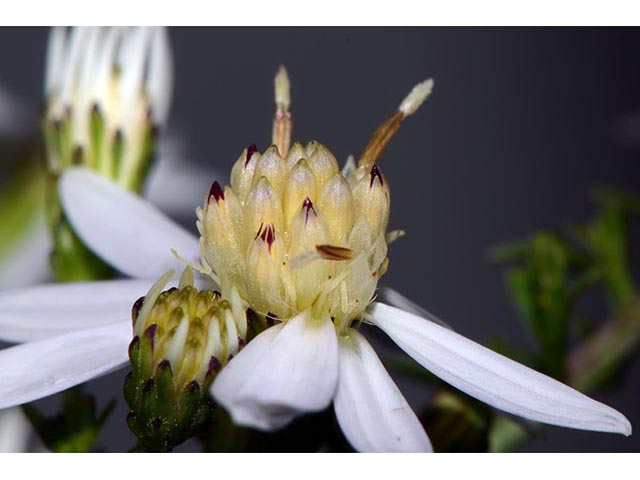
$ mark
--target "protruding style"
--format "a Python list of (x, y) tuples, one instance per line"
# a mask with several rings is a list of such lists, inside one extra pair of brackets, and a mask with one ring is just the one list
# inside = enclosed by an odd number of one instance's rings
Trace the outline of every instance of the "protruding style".
[(292, 128), (292, 119), (290, 111), (290, 84), (288, 75), (285, 67), (282, 64), (277, 70), (274, 81), (275, 105), (275, 113), (273, 123), (273, 130), (272, 143), (277, 147), (279, 152), (282, 157), (286, 157), (290, 147)]

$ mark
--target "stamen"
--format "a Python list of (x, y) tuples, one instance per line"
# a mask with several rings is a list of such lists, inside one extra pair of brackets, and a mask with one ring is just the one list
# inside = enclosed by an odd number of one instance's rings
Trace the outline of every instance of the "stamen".
[(275, 104), (276, 108), (273, 123), (272, 145), (276, 145), (281, 156), (285, 158), (288, 153), (291, 139), (292, 125), (292, 120), (290, 112), (290, 84), (287, 72), (284, 66), (280, 66), (275, 74), (274, 84)]
[(359, 166), (371, 167), (378, 162), (398, 130), (403, 119), (416, 112), (432, 91), (433, 85), (433, 79), (428, 79), (414, 87), (407, 97), (402, 101), (398, 109), (380, 125), (373, 135), (360, 157)]
[(317, 245), (316, 248), (321, 257), (328, 260), (342, 261), (349, 260), (353, 259), (353, 252), (350, 248), (341, 247), (330, 245)]

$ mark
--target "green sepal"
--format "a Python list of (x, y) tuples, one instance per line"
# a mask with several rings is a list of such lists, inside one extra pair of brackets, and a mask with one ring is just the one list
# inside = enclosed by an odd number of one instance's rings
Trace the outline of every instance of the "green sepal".
[(105, 175), (109, 176), (112, 174), (109, 163), (103, 154), (105, 138), (105, 124), (99, 106), (96, 104), (92, 107), (90, 119), (90, 142), (92, 166), (95, 170)]
[(213, 408), (213, 403), (209, 395), (208, 390), (213, 377), (209, 377), (204, 386), (195, 381), (179, 388), (172, 368), (168, 360), (162, 360), (153, 371), (153, 341), (155, 331), (152, 324), (141, 337), (136, 337), (130, 346), (129, 352), (132, 370), (124, 380), (124, 396), (130, 409), (127, 419), (127, 424), (138, 440), (137, 451), (169, 451), (189, 438), (199, 433), (209, 423)]

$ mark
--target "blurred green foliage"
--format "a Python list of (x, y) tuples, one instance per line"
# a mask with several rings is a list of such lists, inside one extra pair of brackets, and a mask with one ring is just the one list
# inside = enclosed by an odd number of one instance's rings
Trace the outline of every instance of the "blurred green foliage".
[(81, 387), (76, 387), (66, 391), (61, 395), (63, 403), (61, 413), (51, 417), (46, 417), (32, 404), (24, 405), (23, 409), (28, 418), (46, 447), (53, 452), (62, 452), (71, 453), (90, 452), (94, 450), (98, 434), (115, 405), (115, 399), (109, 402), (107, 406), (100, 412), (98, 412), (94, 397), (82, 392)]

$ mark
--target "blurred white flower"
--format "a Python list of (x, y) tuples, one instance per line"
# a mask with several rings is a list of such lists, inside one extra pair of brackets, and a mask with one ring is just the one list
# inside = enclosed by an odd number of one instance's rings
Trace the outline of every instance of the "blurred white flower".
[[(145, 124), (149, 112), (157, 125), (166, 126), (172, 96), (173, 61), (166, 28), (105, 28), (83, 27), (72, 29), (54, 27), (50, 33), (46, 66), (44, 92), (47, 104), (45, 125), (52, 129), (61, 128), (66, 122), (74, 128), (69, 130), (68, 149), (81, 147), (88, 163), (95, 165), (97, 157), (101, 156), (109, 138), (115, 138), (117, 132), (127, 131), (126, 138), (134, 139), (138, 146), (128, 148), (128, 164), (135, 165), (134, 158), (142, 150), (140, 125)], [(10, 241), (0, 248), (0, 290), (42, 282), (50, 278), (49, 255), (53, 245), (46, 225), (43, 180), (45, 172), (19, 162), (17, 171), (11, 166), (6, 180), (13, 187), (24, 188), (29, 200), (41, 203), (24, 215), (19, 227), (9, 229), (5, 223), (7, 215), (0, 215), (0, 226)], [(216, 173), (188, 159), (184, 142), (175, 132), (167, 131), (160, 138), (144, 190), (146, 197), (174, 217), (189, 216), (210, 185), (210, 180)], [(37, 120), (29, 104), (0, 84), (0, 141), (34, 142)], [(103, 149), (92, 149), (90, 134), (98, 112), (105, 121), (108, 133), (103, 133)], [(24, 195), (5, 205), (0, 200), (0, 209), (16, 211), (15, 202), (25, 202)], [(54, 164), (71, 163), (69, 152), (66, 159), (50, 158)], [(108, 162), (101, 162), (106, 174), (112, 169)], [(135, 109), (123, 108), (127, 101), (134, 103)], [(33, 187), (37, 185), (40, 194), (33, 194)], [(52, 147), (53, 157), (60, 150)], [(144, 116), (144, 122), (133, 121)], [(123, 169), (121, 178), (128, 177)], [(13, 185), (20, 178), (21, 185)], [(25, 179), (27, 173), (33, 178)]]

